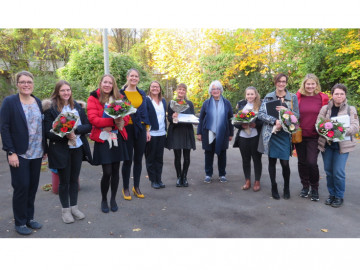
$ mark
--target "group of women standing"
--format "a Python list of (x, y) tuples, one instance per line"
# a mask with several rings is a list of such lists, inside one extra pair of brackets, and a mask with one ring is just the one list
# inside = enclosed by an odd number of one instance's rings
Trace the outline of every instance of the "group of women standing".
[[(71, 223), (86, 216), (78, 209), (78, 182), (82, 161), (86, 160), (93, 165), (101, 165), (103, 174), (100, 183), (102, 212), (117, 211), (116, 197), (120, 178), (120, 162), (123, 161), (121, 172), (123, 180), (122, 196), (126, 200), (131, 200), (130, 187), (131, 166), (134, 180), (132, 191), (135, 197), (142, 198), (146, 196), (140, 191), (140, 177), (142, 169), (142, 158), (145, 152), (146, 167), (151, 185), (154, 189), (165, 188), (162, 177), (164, 147), (174, 151), (174, 162), (176, 173), (176, 187), (185, 187), (189, 185), (187, 175), (190, 163), (190, 151), (196, 149), (193, 124), (177, 122), (178, 114), (168, 105), (163, 97), (160, 82), (154, 81), (150, 84), (148, 96), (138, 86), (141, 74), (135, 69), (130, 69), (127, 74), (127, 83), (119, 90), (115, 78), (109, 74), (103, 75), (97, 89), (90, 93), (87, 103), (87, 116), (83, 107), (74, 101), (70, 84), (62, 80), (57, 83), (50, 99), (42, 102), (32, 94), (34, 87), (34, 79), (31, 73), (24, 71), (17, 74), (16, 81), (19, 93), (5, 98), (1, 108), (1, 135), (10, 168), (13, 188), (13, 209), (15, 221), (15, 230), (20, 234), (26, 235), (31, 233), (33, 229), (39, 229), (43, 226), (34, 219), (34, 202), (39, 182), (41, 162), (48, 154), (49, 167), (58, 171), (59, 179), (59, 197), (62, 207), (62, 218), (65, 223)], [(312, 201), (318, 201), (319, 171), (317, 163), (318, 152), (322, 152), (329, 196), (325, 204), (337, 207), (342, 206), (345, 188), (345, 166), (349, 153), (356, 146), (353, 137), (359, 130), (359, 122), (356, 110), (353, 106), (348, 106), (346, 98), (347, 88), (341, 84), (337, 84), (331, 89), (332, 100), (322, 93), (318, 78), (312, 74), (305, 76), (299, 91), (293, 95), (286, 89), (288, 77), (281, 73), (274, 77), (275, 90), (265, 96), (262, 102), (256, 88), (248, 87), (245, 91), (245, 99), (237, 103), (237, 110), (249, 109), (259, 113), (255, 122), (248, 124), (234, 125), (239, 129), (236, 135), (234, 147), (239, 147), (242, 158), (245, 183), (241, 189), (246, 190), (251, 189), (251, 158), (254, 163), (255, 178), (253, 191), (259, 191), (262, 168), (261, 158), (263, 153), (268, 155), (269, 163), (268, 167), (271, 183), (271, 191), (273, 199), (280, 199), (276, 179), (276, 162), (280, 160), (284, 180), (283, 199), (290, 199), (290, 170), (289, 161), (293, 148), (290, 134), (283, 130), (279, 119), (269, 114), (266, 109), (266, 103), (275, 100), (281, 101), (276, 111), (286, 108), (292, 111), (296, 117), (300, 117), (300, 125), (302, 129), (302, 142), (296, 145), (298, 157), (298, 170), (303, 187), (299, 196), (306, 198), (310, 193)], [(231, 121), (233, 114), (230, 102), (222, 96), (223, 88), (219, 81), (213, 81), (209, 87), (209, 98), (202, 104), (197, 131), (197, 139), (201, 141), (205, 156), (205, 183), (212, 183), (214, 153), (218, 155), (219, 182), (226, 182), (226, 151), (233, 136), (233, 126)], [(347, 140), (339, 142), (328, 142), (317, 134), (314, 124), (321, 118), (331, 118), (340, 115), (349, 115), (350, 123), (346, 128)], [(79, 117), (79, 123), (73, 132), (61, 138), (50, 131), (53, 123), (60, 113), (72, 112)], [(136, 113), (115, 119), (109, 117), (104, 114), (105, 103), (120, 99), (122, 94), (137, 109)], [(176, 100), (188, 103), (188, 108), (183, 114), (194, 114), (194, 105), (186, 98), (187, 88), (186, 84), (179, 84), (176, 90)], [(94, 141), (94, 150), (92, 156), (86, 136), (90, 131), (90, 139)], [(107, 195), (111, 189), (109, 202)], [(169, 125), (167, 129), (166, 112)], [(76, 143), (69, 145), (69, 140)]]

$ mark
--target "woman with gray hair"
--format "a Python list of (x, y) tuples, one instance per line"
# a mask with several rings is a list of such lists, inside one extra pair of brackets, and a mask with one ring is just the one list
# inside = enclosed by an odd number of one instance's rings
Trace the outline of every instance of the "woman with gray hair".
[(218, 159), (219, 181), (222, 182), (226, 182), (226, 150), (228, 147), (233, 135), (233, 126), (231, 123), (231, 119), (233, 116), (232, 108), (230, 102), (222, 96), (223, 88), (221, 84), (217, 79), (210, 84), (209, 89), (210, 98), (204, 102), (200, 112), (199, 123), (197, 131), (197, 137), (199, 141), (202, 141), (202, 147), (205, 151), (205, 170), (206, 176), (204, 182), (206, 183), (210, 183), (213, 172), (213, 164), (214, 154), (217, 153)]

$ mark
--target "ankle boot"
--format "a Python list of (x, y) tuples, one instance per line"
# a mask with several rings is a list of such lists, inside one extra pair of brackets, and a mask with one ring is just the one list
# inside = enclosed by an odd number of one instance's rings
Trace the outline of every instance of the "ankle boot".
[(68, 224), (69, 223), (73, 223), (75, 221), (71, 213), (71, 209), (69, 208), (62, 208), (62, 216), (63, 222)]
[(177, 178), (176, 187), (183, 187), (183, 182), (181, 177), (179, 177)]
[(273, 199), (279, 200), (280, 198), (277, 187), (277, 186), (276, 182), (275, 184), (272, 184), (272, 188), (271, 190)]
[(184, 187), (188, 187), (187, 174), (187, 169), (183, 168), (182, 175), (182, 179), (183, 185)]
[(283, 198), (287, 200), (288, 199), (290, 199), (290, 194), (289, 185), (289, 181), (285, 181), (284, 183)]
[(76, 219), (80, 220), (85, 218), (85, 215), (78, 209), (78, 205), (73, 206), (69, 207), (71, 208), (71, 213), (75, 218)]

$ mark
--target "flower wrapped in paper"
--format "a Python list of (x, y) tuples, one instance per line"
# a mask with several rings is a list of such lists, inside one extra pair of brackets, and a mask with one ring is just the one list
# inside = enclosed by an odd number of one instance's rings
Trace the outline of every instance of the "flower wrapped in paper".
[[(257, 116), (257, 112), (254, 111), (250, 109), (245, 109), (241, 110), (236, 114), (234, 116), (231, 120), (233, 125), (236, 124), (248, 124), (252, 123), (256, 120)], [(250, 127), (248, 127), (244, 129), (246, 133), (250, 135), (251, 132)]]
[[(67, 112), (63, 113), (60, 113), (57, 118), (53, 121), (52, 125), (52, 129), (49, 131), (51, 132), (58, 136), (63, 138), (65, 135), (69, 134), (74, 131), (77, 127), (79, 123), (79, 116), (78, 116), (73, 112)], [(76, 139), (68, 140), (68, 144), (72, 146), (76, 146)]]
[(281, 125), (284, 131), (291, 134), (296, 132), (299, 128), (300, 126), (299, 119), (295, 116), (293, 112), (287, 109), (283, 109), (279, 111)]
[(108, 104), (107, 102), (104, 107), (104, 114), (114, 119), (135, 113), (136, 113), (137, 109), (132, 106), (130, 101), (126, 99), (122, 94), (119, 100), (113, 100), (111, 97)]
[(344, 138), (345, 134), (345, 129), (343, 123), (330, 119), (326, 119), (320, 118), (320, 120), (315, 124), (318, 134), (324, 137), (325, 137), (328, 142), (335, 141), (342, 141), (346, 138)]
[(175, 99), (170, 101), (170, 107), (173, 111), (177, 113), (181, 113), (188, 109), (189, 107), (189, 106), (186, 102), (185, 100), (184, 100)]

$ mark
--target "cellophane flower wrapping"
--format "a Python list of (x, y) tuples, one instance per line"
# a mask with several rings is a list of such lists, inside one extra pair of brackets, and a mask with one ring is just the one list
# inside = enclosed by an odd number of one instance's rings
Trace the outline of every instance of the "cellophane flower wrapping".
[(253, 122), (256, 120), (257, 116), (258, 113), (250, 109), (244, 109), (242, 110), (241, 110), (236, 114), (234, 116), (231, 120), (233, 125), (236, 124), (248, 124)]
[(68, 134), (69, 134), (74, 130), (76, 129), (79, 123), (79, 117), (73, 113), (71, 112), (67, 112), (65, 113), (60, 113), (57, 118), (53, 121), (52, 125), (52, 129), (50, 131), (58, 136), (63, 137)]
[(338, 139), (335, 141), (340, 141), (344, 140), (345, 132), (346, 132), (344, 127), (342, 123), (333, 120), (320, 118), (320, 120), (315, 124), (318, 134), (324, 137), (329, 141), (334, 141), (334, 139)]
[(110, 100), (110, 102), (105, 104), (104, 109), (104, 113), (108, 116), (114, 119), (128, 115), (136, 113), (137, 109), (132, 106), (130, 101), (125, 98), (121, 94), (121, 99), (117, 100)]
[(299, 119), (295, 116), (293, 112), (287, 109), (283, 109), (279, 111), (280, 119), (281, 124), (284, 131), (290, 133), (290, 134), (294, 133), (298, 130), (300, 126)]
[(170, 107), (173, 111), (177, 113), (181, 113), (188, 109), (190, 106), (187, 104), (185, 100), (177, 100), (179, 99), (175, 100), (175, 99), (170, 101)]

